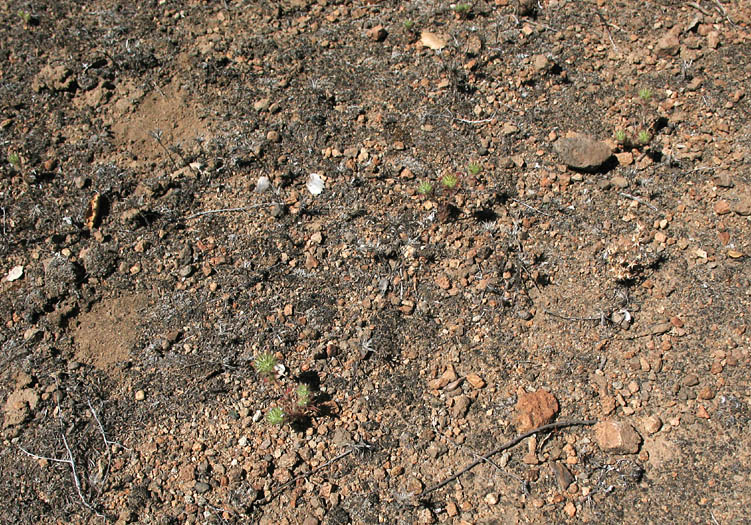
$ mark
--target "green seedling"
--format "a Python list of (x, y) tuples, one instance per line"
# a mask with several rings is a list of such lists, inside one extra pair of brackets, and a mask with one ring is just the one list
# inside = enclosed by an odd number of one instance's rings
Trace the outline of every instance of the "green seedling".
[(298, 408), (303, 409), (307, 408), (311, 404), (312, 398), (311, 392), (309, 387), (305, 384), (300, 384), (295, 390), (297, 398), (296, 403)]
[(8, 162), (13, 168), (18, 169), (20, 168), (20, 161), (21, 163), (20, 156), (15, 152), (9, 152), (7, 158)]
[(266, 415), (266, 419), (269, 424), (276, 425), (280, 425), (284, 424), (286, 416), (285, 412), (281, 408), (277, 407), (273, 407), (268, 411)]
[(403, 26), (405, 30), (410, 31), (413, 29), (414, 25), (414, 21), (409, 20), (405, 20), (403, 23)]
[(430, 182), (426, 181), (424, 181), (419, 184), (418, 188), (418, 192), (422, 195), (426, 195), (430, 194), (433, 190), (433, 186)]
[(645, 130), (641, 130), (638, 135), (638, 139), (641, 144), (645, 145), (650, 142), (651, 138), (650, 134)]
[(464, 17), (468, 15), (471, 10), (471, 5), (467, 3), (458, 3), (453, 7), (453, 11), (460, 16)]
[(274, 377), (276, 373), (275, 368), (277, 364), (277, 359), (272, 353), (266, 352), (257, 355), (254, 362), (256, 370), (258, 374), (268, 379)]
[(625, 131), (621, 130), (617, 130), (615, 133), (615, 137), (616, 141), (620, 144), (625, 145), (627, 138)]
[(16, 14), (22, 19), (24, 23), (28, 25), (32, 19), (32, 15), (28, 11), (24, 11), (20, 10)]
[(481, 168), (480, 164), (476, 163), (470, 163), (467, 168), (468, 173), (475, 176), (479, 174), (482, 168)]
[(455, 189), (458, 183), (458, 177), (453, 174), (447, 174), (442, 178), (441, 182), (444, 188), (451, 190)]
[(638, 92), (639, 97), (645, 102), (646, 102), (652, 97), (652, 93), (650, 89), (648, 88), (640, 88)]

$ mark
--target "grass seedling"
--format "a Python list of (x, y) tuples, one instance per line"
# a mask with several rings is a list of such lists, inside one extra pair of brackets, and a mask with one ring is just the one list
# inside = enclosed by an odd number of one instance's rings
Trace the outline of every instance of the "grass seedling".
[(453, 10), (456, 14), (463, 18), (468, 16), (471, 10), (471, 5), (467, 3), (458, 3), (454, 5)]
[(268, 380), (275, 378), (276, 372), (277, 358), (271, 353), (267, 352), (265, 353), (261, 353), (256, 356), (254, 364), (258, 374)]
[(615, 138), (618, 143), (622, 145), (626, 145), (627, 136), (624, 130), (617, 130), (615, 133)]
[(638, 134), (638, 140), (640, 144), (645, 145), (649, 143), (651, 139), (650, 133), (645, 130), (641, 130)]
[(16, 14), (23, 20), (24, 24), (28, 25), (32, 18), (32, 14), (27, 11), (19, 10)]
[(286, 415), (282, 409), (278, 407), (273, 407), (268, 411), (266, 415), (266, 419), (269, 424), (276, 425), (280, 425), (284, 424)]
[(433, 186), (430, 182), (426, 181), (424, 181), (419, 184), (418, 188), (418, 192), (422, 195), (429, 195), (433, 190)]
[(20, 169), (20, 162), (21, 164), (20, 156), (15, 152), (9, 152), (7, 158), (8, 162), (11, 166), (12, 167), (17, 170)]
[(652, 96), (652, 93), (650, 89), (645, 87), (646, 88), (643, 88), (639, 89), (638, 94), (641, 100), (645, 102), (649, 101)]
[(448, 190), (453, 190), (457, 187), (458, 181), (458, 177), (454, 174), (447, 174), (442, 178), (441, 183), (444, 188)]
[(474, 176), (478, 175), (482, 169), (479, 163), (470, 163), (467, 167), (467, 169), (468, 173)]
[(405, 30), (410, 31), (413, 29), (414, 25), (414, 21), (409, 20), (405, 20), (403, 23), (403, 26)]

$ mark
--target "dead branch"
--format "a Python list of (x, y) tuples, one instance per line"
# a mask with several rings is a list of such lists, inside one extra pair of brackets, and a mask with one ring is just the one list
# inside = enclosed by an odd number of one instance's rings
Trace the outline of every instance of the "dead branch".
[(437, 484), (430, 487), (422, 491), (417, 498), (421, 498), (445, 486), (454, 481), (464, 474), (491, 457), (507, 449), (514, 447), (525, 439), (538, 433), (571, 426), (589, 426), (595, 424), (597, 420), (575, 420), (573, 421), (564, 421), (543, 425), (518, 436), (497, 448), (480, 457), (465, 467), (455, 474)]

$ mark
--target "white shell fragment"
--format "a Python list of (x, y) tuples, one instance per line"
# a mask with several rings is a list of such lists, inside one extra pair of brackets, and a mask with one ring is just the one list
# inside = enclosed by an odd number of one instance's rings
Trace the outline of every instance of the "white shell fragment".
[(270, 182), (269, 178), (265, 176), (261, 176), (258, 180), (255, 188), (255, 192), (258, 193), (262, 193), (266, 191), (270, 186)]
[(20, 278), (23, 274), (24, 266), (20, 265), (18, 265), (11, 269), (8, 274), (6, 278), (7, 281), (12, 282)]
[(323, 178), (319, 174), (315, 173), (311, 173), (308, 180), (306, 184), (307, 189), (312, 195), (317, 196), (321, 194), (325, 186)]

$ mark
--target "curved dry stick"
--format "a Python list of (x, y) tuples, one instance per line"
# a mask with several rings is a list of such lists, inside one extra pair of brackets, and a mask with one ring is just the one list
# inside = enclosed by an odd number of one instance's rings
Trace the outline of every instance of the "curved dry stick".
[(480, 457), (455, 474), (437, 484), (422, 491), (417, 497), (420, 498), (443, 487), (459, 478), (462, 475), (489, 458), (505, 450), (513, 447), (532, 435), (542, 432), (572, 426), (589, 426), (598, 422), (595, 420), (576, 420), (574, 421), (563, 421), (540, 426), (516, 437), (485, 455)]

